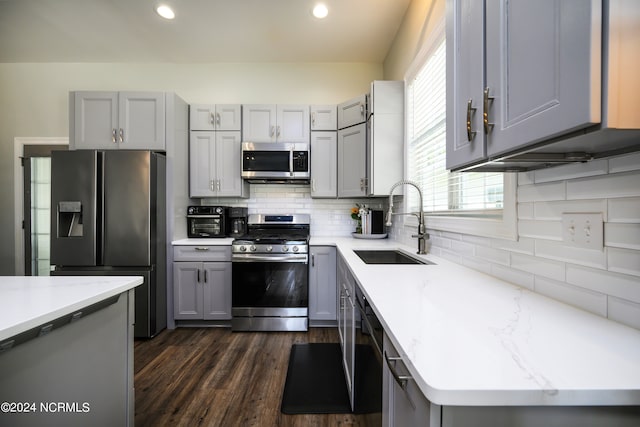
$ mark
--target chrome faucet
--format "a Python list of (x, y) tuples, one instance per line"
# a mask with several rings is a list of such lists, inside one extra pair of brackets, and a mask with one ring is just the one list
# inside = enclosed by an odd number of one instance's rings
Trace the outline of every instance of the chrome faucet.
[(400, 213), (393, 213), (393, 192), (395, 188), (401, 185), (410, 185), (416, 188), (419, 194), (419, 204), (420, 208), (419, 212), (413, 212), (405, 214), (406, 215), (415, 215), (418, 219), (419, 222), (418, 227), (418, 234), (412, 235), (412, 237), (418, 237), (418, 249), (417, 254), (426, 254), (426, 240), (429, 236), (426, 231), (424, 220), (423, 199), (422, 191), (416, 182), (408, 180), (403, 180), (394, 184), (391, 188), (389, 194), (389, 208), (386, 219), (386, 226), (388, 227), (392, 225), (392, 220), (391, 222), (392, 215), (403, 215)]

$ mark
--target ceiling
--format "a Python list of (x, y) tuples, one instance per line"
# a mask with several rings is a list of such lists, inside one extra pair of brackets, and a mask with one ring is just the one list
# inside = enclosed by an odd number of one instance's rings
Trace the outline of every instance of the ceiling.
[[(0, 62), (160, 62), (167, 63), (258, 62), (369, 62), (380, 63), (384, 60), (411, 0), (166, 0), (175, 8), (176, 18), (172, 21), (163, 20), (154, 11), (155, 0), (0, 0)], [(328, 17), (321, 21), (313, 17), (310, 10), (317, 1), (325, 3), (330, 11)]]

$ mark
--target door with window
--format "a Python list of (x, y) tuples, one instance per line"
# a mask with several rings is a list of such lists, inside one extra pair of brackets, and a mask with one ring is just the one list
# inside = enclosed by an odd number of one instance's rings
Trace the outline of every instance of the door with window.
[(55, 150), (67, 150), (67, 145), (25, 145), (22, 162), (23, 166), (23, 223), (25, 276), (48, 276), (50, 271), (50, 205), (51, 183), (51, 152)]

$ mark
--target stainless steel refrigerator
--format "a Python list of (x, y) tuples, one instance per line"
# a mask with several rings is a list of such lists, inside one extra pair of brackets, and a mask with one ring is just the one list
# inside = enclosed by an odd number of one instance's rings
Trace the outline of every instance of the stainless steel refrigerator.
[(166, 294), (166, 159), (163, 154), (147, 151), (109, 150), (78, 150), (52, 152), (51, 175), (52, 179), (51, 200), (51, 264), (55, 266), (52, 275), (132, 275), (144, 277), (144, 283), (135, 289), (135, 322), (134, 333), (136, 337), (150, 338), (166, 327), (167, 317)]

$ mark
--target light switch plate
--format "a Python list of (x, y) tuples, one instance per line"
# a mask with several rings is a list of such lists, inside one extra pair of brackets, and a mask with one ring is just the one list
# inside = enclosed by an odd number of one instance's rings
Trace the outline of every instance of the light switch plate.
[(603, 246), (604, 236), (603, 217), (602, 213), (563, 213), (562, 218), (563, 242), (568, 245), (587, 249), (602, 250)]

